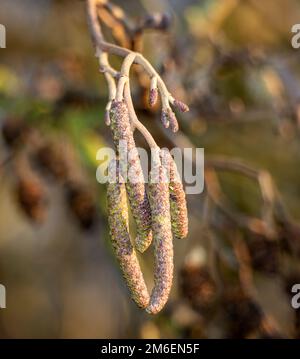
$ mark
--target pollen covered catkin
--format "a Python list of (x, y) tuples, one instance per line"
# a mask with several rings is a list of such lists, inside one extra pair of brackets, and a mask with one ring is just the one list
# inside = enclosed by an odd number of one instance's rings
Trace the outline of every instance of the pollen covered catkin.
[(124, 183), (109, 183), (107, 187), (107, 195), (108, 217), (111, 239), (115, 254), (118, 260), (124, 277), (133, 299), (139, 307), (146, 308), (149, 302), (149, 296), (148, 292), (135, 251), (131, 243), (130, 239), (128, 219), (128, 212), (126, 192)]
[(153, 179), (153, 172), (150, 173), (149, 192), (149, 197), (152, 214), (152, 228), (154, 243), (154, 254), (155, 258), (154, 269), (154, 287), (151, 294), (149, 306), (146, 309), (147, 313), (156, 314), (163, 308), (167, 301), (170, 293), (173, 277), (173, 249), (171, 225), (169, 194), (169, 188), (168, 181), (164, 178), (163, 169), (160, 165), (159, 167), (159, 174), (157, 184)]
[(126, 188), (131, 210), (136, 224), (137, 232), (137, 236), (135, 242), (135, 246), (138, 251), (143, 252), (148, 248), (152, 241), (151, 224), (151, 212), (148, 197), (146, 192), (144, 176), (143, 173), (138, 152), (134, 140), (129, 117), (128, 109), (124, 101), (113, 101), (111, 109), (111, 127), (113, 139), (119, 155), (122, 151), (121, 146), (127, 146), (126, 151), (128, 155), (128, 164), (124, 165), (121, 159), (121, 173), (127, 173), (128, 175), (126, 179)]
[(170, 153), (167, 151), (162, 151), (164, 156), (163, 161), (164, 163), (166, 160), (166, 165), (169, 172), (169, 181), (170, 201), (171, 219), (172, 231), (175, 238), (182, 239), (186, 238), (188, 233), (188, 214), (187, 209), (186, 196), (184, 190), (177, 168), (176, 164)]

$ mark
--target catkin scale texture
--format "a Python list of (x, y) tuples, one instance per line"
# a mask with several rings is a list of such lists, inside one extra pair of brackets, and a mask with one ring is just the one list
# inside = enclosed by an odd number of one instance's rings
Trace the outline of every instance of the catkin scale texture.
[(167, 156), (170, 184), (169, 182), (170, 200), (171, 217), (172, 231), (176, 238), (181, 239), (186, 238), (188, 233), (188, 215), (187, 208), (186, 197), (180, 177), (177, 170), (176, 164), (171, 155), (167, 152)]
[(130, 238), (128, 220), (128, 211), (125, 185), (122, 183), (109, 183), (107, 187), (107, 195), (108, 217), (111, 239), (115, 254), (118, 260), (124, 277), (133, 299), (139, 307), (146, 308), (149, 302), (149, 296), (148, 292), (135, 251), (131, 243)]
[[(126, 182), (126, 188), (132, 213), (137, 227), (137, 237), (135, 241), (135, 246), (140, 252), (144, 252), (148, 248), (152, 241), (151, 224), (151, 214), (149, 202), (146, 191), (144, 178), (139, 156), (136, 147), (130, 122), (128, 110), (125, 102), (121, 102), (113, 101), (111, 111), (111, 128), (115, 145), (119, 154), (120, 150), (120, 141), (126, 144), (128, 153), (128, 167), (124, 169), (126, 172), (129, 167), (130, 169), (129, 175)], [(130, 173), (134, 173), (134, 175), (130, 177)]]
[[(158, 183), (152, 183), (152, 178), (150, 172), (149, 192), (149, 196), (152, 215), (152, 229), (154, 241), (154, 253), (155, 257), (154, 270), (154, 287), (151, 294), (149, 306), (146, 309), (147, 313), (156, 314), (163, 308), (167, 301), (170, 293), (173, 277), (173, 249), (170, 210), (169, 193), (168, 182), (160, 179)], [(163, 171), (161, 167), (159, 171)]]

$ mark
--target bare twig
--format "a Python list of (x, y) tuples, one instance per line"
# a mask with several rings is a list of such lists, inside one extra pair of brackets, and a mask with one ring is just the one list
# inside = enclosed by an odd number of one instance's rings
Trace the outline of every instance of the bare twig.
[[(111, 128), (116, 149), (119, 155), (120, 140), (126, 141), (129, 150), (135, 150), (135, 156), (132, 160), (136, 173), (142, 174), (140, 159), (134, 141), (133, 133), (135, 129), (139, 130), (149, 145), (152, 155), (159, 154), (160, 150), (152, 136), (144, 125), (138, 120), (132, 99), (130, 84), (130, 70), (134, 64), (139, 65), (150, 78), (150, 95), (149, 104), (154, 105), (159, 94), (161, 98), (162, 110), (162, 122), (174, 132), (178, 130), (177, 118), (172, 110), (171, 105), (183, 112), (189, 111), (187, 105), (175, 99), (169, 92), (161, 77), (147, 60), (141, 54), (130, 49), (106, 42), (101, 28), (98, 10), (103, 7), (117, 20), (123, 24), (125, 34), (130, 30), (126, 25), (122, 12), (110, 5), (108, 1), (102, 0), (87, 0), (87, 6), (88, 20), (91, 34), (100, 67), (100, 71), (104, 73), (109, 88), (109, 97), (106, 109), (105, 121)], [(153, 235), (155, 260), (154, 283), (147, 311), (154, 314), (160, 311), (168, 300), (173, 278), (173, 255), (172, 230), (175, 226), (175, 221), (182, 225), (184, 232), (182, 237), (187, 236), (187, 227), (181, 215), (185, 206), (185, 198), (183, 190), (179, 185), (175, 188), (176, 192), (173, 196), (177, 200), (178, 208), (170, 205), (171, 192), (168, 182), (163, 182), (163, 177), (159, 176), (158, 184), (154, 181), (148, 185), (148, 194), (144, 181), (134, 184), (129, 180), (125, 185), (131, 210), (137, 226), (137, 236), (134, 247), (142, 253), (151, 245)], [(113, 242), (118, 244), (121, 255), (121, 267), (129, 276), (127, 282), (138, 304), (143, 307), (148, 299), (144, 283), (142, 278), (131, 278), (135, 273), (140, 273), (137, 259), (132, 257), (128, 258), (123, 256), (123, 250), (127, 249), (130, 242), (130, 235), (126, 232), (126, 241), (119, 241), (113, 230), (116, 224), (114, 222), (111, 226), (111, 235)], [(123, 59), (120, 71), (116, 71), (109, 63), (109, 55), (116, 55)], [(142, 282), (145, 293), (141, 301), (136, 291), (136, 282)], [(174, 220), (174, 207), (179, 214)], [(158, 169), (163, 172), (163, 167), (159, 161)], [(115, 211), (108, 214), (113, 218)], [(132, 271), (133, 266), (137, 271)]]
[[(98, 18), (97, 9), (98, 4), (103, 4), (103, 1), (99, 0), (88, 0), (87, 4), (88, 20), (91, 34), (100, 66), (101, 72), (108, 73), (113, 77), (118, 78), (118, 87), (116, 95), (119, 100), (122, 96), (122, 92), (128, 79), (127, 78), (132, 64), (137, 64), (141, 66), (149, 76), (152, 82), (156, 81), (159, 94), (161, 98), (162, 108), (162, 120), (166, 127), (171, 123), (171, 129), (175, 132), (179, 129), (175, 115), (172, 110), (170, 104), (182, 112), (189, 111), (188, 106), (177, 100), (171, 95), (161, 77), (145, 57), (139, 53), (116, 45), (105, 41)], [(109, 65), (107, 56), (103, 56), (103, 53), (114, 55), (124, 58), (124, 62), (120, 73), (118, 73)]]

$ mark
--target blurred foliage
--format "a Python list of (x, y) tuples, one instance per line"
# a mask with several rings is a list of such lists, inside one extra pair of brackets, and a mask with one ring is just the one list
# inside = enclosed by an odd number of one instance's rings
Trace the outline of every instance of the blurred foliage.
[[(212, 0), (117, 1), (136, 22), (152, 10), (171, 14), (172, 20), (168, 31), (149, 31), (144, 37), (143, 52), (161, 73), (174, 94), (191, 105), (191, 113), (180, 120), (181, 131), (177, 137), (166, 133), (158, 124), (156, 111), (152, 112), (144, 106), (144, 83), (137, 70), (135, 96), (140, 117), (161, 144), (171, 147), (190, 143), (196, 147), (204, 147), (208, 166), (205, 193), (189, 196), (190, 234), (187, 241), (175, 243), (176, 273), (171, 299), (166, 309), (156, 317), (150, 317), (143, 313), (131, 302), (111, 252), (107, 229), (105, 187), (96, 182), (97, 152), (100, 148), (113, 145), (110, 134), (103, 121), (107, 92), (103, 79), (99, 74), (88, 34), (83, 1), (44, 1), (1, 0), (1, 22), (7, 26), (7, 49), (0, 49), (0, 123), (2, 135), (0, 141), (0, 282), (7, 287), (7, 309), (0, 311), (0, 338), (138, 337), (145, 338), (299, 337), (299, 313), (292, 310), (290, 303), (291, 285), (299, 281), (300, 202), (300, 146), (299, 117), (300, 81), (299, 52), (291, 47), (291, 28), (300, 18), (300, 1)], [(276, 194), (271, 206), (262, 193), (261, 174), (266, 172), (272, 177)], [(150, 257), (146, 255), (143, 265), (150, 282), (152, 263)], [(225, 171), (213, 167), (219, 157), (230, 169)], [(235, 161), (246, 163), (247, 170), (231, 170), (237, 166)], [(254, 178), (247, 174), (255, 172)]]

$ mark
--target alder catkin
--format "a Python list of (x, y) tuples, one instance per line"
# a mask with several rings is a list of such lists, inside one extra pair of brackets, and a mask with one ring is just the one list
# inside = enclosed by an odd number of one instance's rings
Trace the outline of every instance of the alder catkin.
[(174, 100), (174, 106), (180, 110), (180, 111), (184, 113), (184, 112), (188, 112), (189, 111), (189, 107), (184, 103), (183, 102), (178, 100)]
[(150, 107), (154, 107), (158, 100), (158, 89), (156, 88), (154, 88), (150, 90), (149, 101), (149, 103)]
[(146, 308), (149, 302), (149, 296), (148, 292), (135, 251), (131, 243), (130, 239), (128, 219), (128, 212), (126, 192), (124, 183), (118, 183), (109, 183), (107, 187), (107, 195), (108, 217), (111, 239), (115, 254), (118, 260), (124, 277), (133, 299), (139, 307)]
[(170, 109), (168, 109), (168, 115), (170, 123), (170, 127), (171, 131), (175, 133), (176, 132), (179, 130), (179, 126), (175, 113)]
[(161, 117), (161, 121), (163, 125), (165, 128), (169, 128), (170, 124), (168, 113), (167, 111), (162, 111)]
[(171, 155), (168, 151), (162, 151), (163, 162), (166, 162), (166, 166), (169, 172), (169, 181), (170, 201), (171, 219), (172, 231), (175, 238), (182, 239), (187, 237), (188, 231), (188, 214), (187, 209), (186, 196), (184, 190), (177, 168), (176, 164)]
[(167, 108), (167, 109), (162, 111), (161, 119), (162, 123), (165, 128), (169, 128), (173, 131), (171, 132), (177, 132), (179, 128), (178, 122), (175, 113), (170, 109), (172, 108)]
[[(120, 144), (126, 144), (128, 156), (128, 166), (126, 166), (121, 162), (121, 168), (122, 174), (130, 169), (128, 177), (126, 181), (126, 188), (133, 217), (134, 217), (137, 229), (137, 236), (135, 242), (136, 249), (143, 253), (148, 248), (152, 241), (151, 224), (151, 212), (145, 186), (145, 182), (139, 156), (134, 140), (129, 117), (128, 109), (124, 101), (121, 102), (113, 101), (111, 111), (111, 127), (114, 141), (118, 154), (121, 152)], [(133, 173), (135, 175), (129, 175)]]
[(163, 178), (163, 168), (159, 165), (159, 179), (158, 183), (153, 182), (152, 172), (150, 173), (149, 192), (149, 197), (152, 214), (152, 229), (154, 241), (154, 254), (155, 258), (154, 271), (154, 287), (151, 294), (149, 306), (146, 309), (147, 313), (156, 314), (163, 308), (167, 301), (170, 293), (173, 277), (173, 247), (172, 238), (171, 223), (168, 181)]

